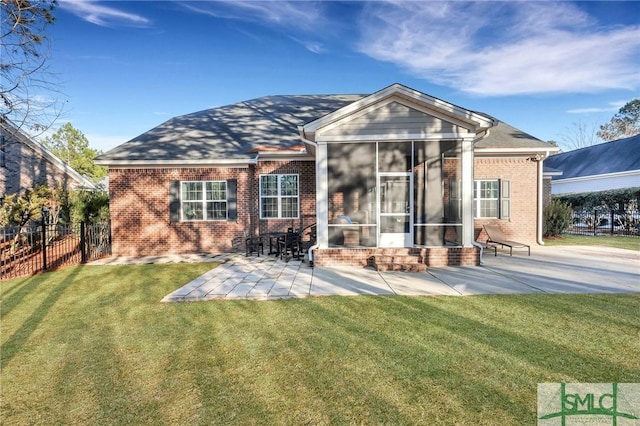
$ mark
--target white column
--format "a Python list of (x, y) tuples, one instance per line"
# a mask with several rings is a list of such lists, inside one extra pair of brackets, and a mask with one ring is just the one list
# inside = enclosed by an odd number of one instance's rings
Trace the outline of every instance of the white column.
[(474, 223), (473, 200), (473, 190), (474, 172), (473, 139), (464, 138), (462, 142), (462, 147), (461, 182), (462, 186), (461, 190), (462, 202), (462, 244), (466, 247), (471, 246), (474, 239)]
[(327, 144), (320, 142), (316, 148), (316, 211), (317, 219), (317, 243), (320, 248), (328, 248), (328, 178), (327, 155)]

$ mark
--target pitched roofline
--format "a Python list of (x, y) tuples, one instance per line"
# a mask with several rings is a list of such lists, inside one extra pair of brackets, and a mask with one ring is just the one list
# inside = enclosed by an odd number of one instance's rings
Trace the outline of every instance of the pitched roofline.
[(314, 134), (320, 128), (335, 122), (347, 116), (355, 113), (392, 96), (397, 96), (415, 102), (420, 102), (430, 107), (447, 113), (454, 118), (479, 125), (476, 131), (480, 131), (492, 127), (497, 124), (497, 120), (483, 114), (468, 110), (400, 84), (395, 83), (389, 86), (313, 121), (299, 127), (300, 134), (303, 140), (310, 141), (315, 138), (309, 136)]
[(52, 164), (77, 182), (81, 186), (86, 188), (95, 190), (98, 187), (92, 182), (83, 176), (65, 162), (60, 159), (42, 144), (36, 141), (30, 136), (25, 133), (7, 119), (4, 117), (0, 119), (0, 126), (7, 132), (20, 142), (26, 145), (36, 152), (40, 154)]
[(558, 148), (554, 147), (550, 148), (546, 148), (542, 147), (538, 148), (529, 147), (523, 148), (490, 148), (474, 147), (474, 153), (484, 155), (488, 154), (495, 155), (507, 155), (512, 154), (529, 155), (538, 155), (543, 157), (536, 159), (538, 160), (545, 159), (549, 157), (552, 152), (557, 152)]
[(627, 171), (619, 172), (607, 173), (596, 175), (592, 175), (582, 176), (563, 178), (554, 179), (553, 182), (556, 183), (564, 183), (579, 182), (599, 179), (606, 178), (611, 178), (631, 176), (640, 176), (640, 169), (636, 170)]
[(253, 157), (245, 159), (215, 159), (193, 160), (100, 160), (95, 162), (98, 164), (107, 165), (111, 168), (161, 168), (165, 167), (170, 168), (181, 168), (209, 166), (226, 167), (248, 167), (249, 165), (256, 164), (258, 159), (258, 154)]

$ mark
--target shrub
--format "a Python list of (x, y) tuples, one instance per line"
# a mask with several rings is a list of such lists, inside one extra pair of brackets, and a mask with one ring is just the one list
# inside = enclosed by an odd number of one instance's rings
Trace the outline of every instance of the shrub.
[(562, 235), (561, 234), (569, 228), (572, 222), (573, 214), (572, 208), (569, 204), (557, 199), (553, 199), (547, 207), (544, 213), (544, 235), (545, 237)]
[(31, 221), (39, 220), (42, 216), (42, 210), (53, 197), (52, 191), (45, 184), (38, 184), (29, 188), (22, 194), (11, 194), (4, 197), (0, 210), (0, 227), (11, 225), (21, 228), (28, 224)]
[(108, 193), (102, 190), (94, 191), (79, 190), (74, 192), (71, 197), (71, 217), (74, 222), (90, 222), (94, 223), (110, 219), (109, 218), (109, 202)]

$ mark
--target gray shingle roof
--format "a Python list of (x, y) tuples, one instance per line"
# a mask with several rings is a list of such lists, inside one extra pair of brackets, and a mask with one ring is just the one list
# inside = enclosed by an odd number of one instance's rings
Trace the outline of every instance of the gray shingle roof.
[[(117, 163), (121, 161), (180, 162), (193, 162), (217, 159), (246, 161), (255, 157), (255, 148), (277, 148), (297, 146), (302, 142), (297, 128), (363, 98), (367, 95), (285, 95), (281, 96), (268, 96), (180, 116), (175, 117), (139, 136), (101, 155), (98, 159), (101, 164)], [(549, 147), (550, 145), (504, 123), (500, 124), (490, 130), (489, 136), (477, 143), (477, 147), (488, 148), (532, 148)]]
[(187, 161), (212, 159), (212, 158), (245, 160), (256, 156), (248, 151), (259, 147), (276, 148), (299, 145), (301, 141), (297, 127), (336, 110), (363, 97), (363, 95), (331, 95), (327, 96), (315, 95), (305, 96), (269, 96), (175, 117), (139, 136), (98, 157), (101, 161), (110, 160), (182, 160)]
[(553, 179), (562, 179), (587, 176), (624, 172), (635, 170), (640, 170), (640, 135), (630, 137), (626, 138), (591, 146), (555, 155), (550, 157), (545, 161), (545, 165), (562, 170), (563, 175), (555, 177)]
[(475, 144), (475, 148), (504, 148), (508, 149), (519, 148), (554, 148), (554, 146), (518, 129), (500, 121), (497, 126), (492, 127), (489, 131), (489, 135)]

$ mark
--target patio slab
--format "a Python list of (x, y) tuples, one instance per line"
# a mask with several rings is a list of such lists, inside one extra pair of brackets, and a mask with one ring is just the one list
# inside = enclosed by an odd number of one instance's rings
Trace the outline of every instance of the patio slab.
[(465, 296), (469, 295), (488, 294), (517, 294), (540, 293), (543, 291), (532, 286), (512, 275), (502, 275), (489, 268), (481, 266), (482, 267), (448, 267), (434, 268), (430, 269), (429, 273), (448, 285), (461, 295)]
[(621, 293), (640, 292), (640, 252), (602, 247), (564, 247), (557, 246), (536, 248), (535, 256), (501, 256), (485, 258), (486, 267), (498, 275), (511, 278), (544, 292), (553, 293)]
[(248, 258), (239, 254), (226, 254), (213, 259), (223, 263), (163, 298), (164, 302), (228, 299), (272, 300), (316, 296), (398, 295), (421, 296), (467, 296), (485, 294), (595, 293), (640, 293), (640, 252), (602, 247), (550, 247), (534, 246), (530, 257), (520, 253), (510, 256), (500, 251), (496, 257), (492, 253), (485, 253), (483, 265), (478, 267), (430, 267), (427, 272), (377, 272), (371, 268), (349, 267), (309, 267), (308, 263), (292, 260), (288, 264), (273, 257)]
[(379, 295), (386, 294), (390, 295), (395, 293), (392, 288), (388, 285), (377, 271), (367, 268), (345, 267), (320, 267), (314, 268), (310, 291), (310, 295), (314, 296), (329, 295), (355, 295), (364, 294)]

